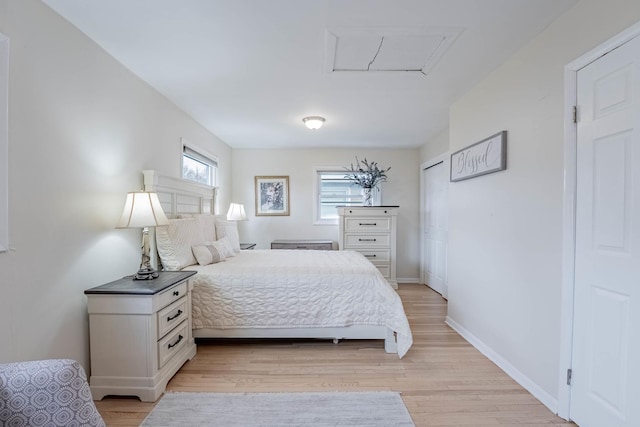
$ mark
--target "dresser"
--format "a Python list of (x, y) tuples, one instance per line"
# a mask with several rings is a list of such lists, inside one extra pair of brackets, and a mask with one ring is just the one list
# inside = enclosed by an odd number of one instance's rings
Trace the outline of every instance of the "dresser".
[(370, 207), (359, 206), (355, 207), (338, 207), (339, 221), (339, 250), (354, 250), (361, 253), (374, 264), (395, 290), (397, 289), (396, 266), (396, 237), (398, 206), (378, 206)]
[(197, 272), (189, 271), (174, 272), (160, 272), (158, 278), (151, 280), (136, 280), (125, 278), (86, 290), (89, 318), (91, 373), (89, 381), (93, 399), (99, 400), (108, 395), (125, 395), (136, 396), (146, 402), (156, 401), (164, 391), (168, 382), (184, 363), (196, 355), (196, 347), (192, 334), (191, 305), (191, 293), (192, 285), (188, 279)]

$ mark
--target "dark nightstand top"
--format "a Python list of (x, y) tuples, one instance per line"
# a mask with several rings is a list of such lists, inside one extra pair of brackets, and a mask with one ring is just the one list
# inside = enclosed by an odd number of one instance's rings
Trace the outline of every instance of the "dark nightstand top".
[(117, 294), (140, 295), (153, 295), (159, 293), (165, 289), (190, 277), (196, 274), (196, 271), (174, 271), (170, 272), (159, 272), (159, 277), (151, 280), (134, 280), (130, 277), (126, 277), (109, 283), (85, 290), (84, 294)]
[(250, 250), (255, 248), (256, 244), (257, 243), (240, 243), (240, 249), (243, 250)]

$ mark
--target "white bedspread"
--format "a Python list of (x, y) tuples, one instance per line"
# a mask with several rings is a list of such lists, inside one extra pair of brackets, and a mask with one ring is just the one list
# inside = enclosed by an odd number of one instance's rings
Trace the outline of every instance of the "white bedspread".
[(361, 253), (350, 251), (260, 250), (248, 250), (217, 264), (202, 266), (189, 266), (184, 270), (197, 270), (198, 274), (193, 278), (193, 329), (206, 328), (285, 328), (340, 327), (356, 325), (371, 325), (386, 326), (397, 333), (398, 356), (402, 357), (412, 345), (412, 334), (399, 296), (374, 266)]

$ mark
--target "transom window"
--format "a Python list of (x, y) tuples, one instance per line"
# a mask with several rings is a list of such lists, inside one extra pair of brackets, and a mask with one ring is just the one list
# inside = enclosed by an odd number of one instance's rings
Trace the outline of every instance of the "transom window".
[(182, 178), (207, 185), (212, 186), (217, 186), (217, 174), (218, 164), (217, 159), (201, 150), (189, 145), (183, 144), (182, 167)]

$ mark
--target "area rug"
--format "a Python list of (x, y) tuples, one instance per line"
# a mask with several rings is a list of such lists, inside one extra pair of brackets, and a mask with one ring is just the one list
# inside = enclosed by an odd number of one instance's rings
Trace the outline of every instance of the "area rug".
[(289, 427), (362, 426), (372, 427), (381, 426), (415, 426), (398, 392), (330, 392), (268, 393), (177, 393), (165, 394), (141, 425), (146, 427), (181, 426), (269, 427), (285, 426)]

